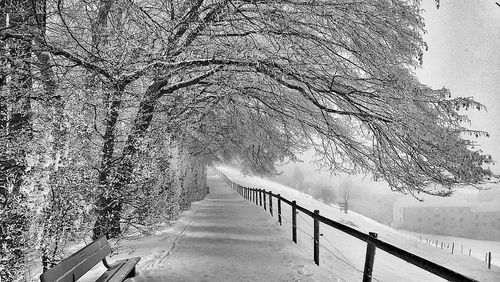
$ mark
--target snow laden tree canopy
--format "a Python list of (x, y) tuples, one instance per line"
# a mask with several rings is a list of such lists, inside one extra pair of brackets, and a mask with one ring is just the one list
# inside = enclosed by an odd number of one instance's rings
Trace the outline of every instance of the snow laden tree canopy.
[[(272, 162), (287, 157), (295, 160), (295, 153), (309, 146), (313, 146), (322, 158), (323, 164), (333, 171), (356, 172), (369, 172), (388, 181), (392, 188), (405, 192), (421, 191), (432, 194), (447, 195), (454, 186), (477, 184), (490, 180), (491, 172), (482, 166), (491, 162), (490, 157), (473, 149), (474, 143), (463, 137), (487, 134), (467, 129), (461, 125), (468, 119), (457, 112), (462, 108), (484, 108), (469, 98), (452, 98), (447, 89), (434, 90), (420, 83), (411, 71), (419, 65), (426, 46), (421, 37), (424, 27), (417, 1), (217, 1), (211, 2), (197, 1), (173, 6), (183, 8), (171, 11), (169, 30), (173, 30), (166, 43), (179, 53), (173, 63), (159, 65), (169, 69), (173, 66), (183, 68), (180, 77), (203, 77), (199, 82), (199, 94), (220, 96), (219, 109), (212, 111), (214, 120), (205, 119), (206, 124), (191, 132), (201, 140), (196, 146), (213, 146), (208, 152), (230, 157), (238, 156), (252, 169), (261, 173), (273, 170)], [(222, 140), (204, 129), (215, 125), (215, 132), (225, 128)], [(427, 189), (431, 183), (439, 183), (439, 190)]]
[[(467, 129), (463, 124), (468, 120), (459, 110), (472, 108), (480, 110), (485, 107), (469, 98), (455, 98), (445, 89), (434, 90), (420, 83), (412, 72), (420, 66), (426, 45), (422, 38), (424, 25), (418, 1), (370, 1), (319, 0), (255, 1), (199, 0), (141, 1), (82, 1), (45, 1), (46, 31), (44, 38), (33, 37), (41, 50), (51, 55), (55, 65), (78, 69), (87, 75), (92, 74), (102, 88), (112, 92), (107, 110), (118, 115), (127, 95), (141, 99), (129, 121), (131, 130), (120, 158), (111, 162), (111, 153), (102, 163), (119, 167), (119, 182), (129, 182), (138, 145), (153, 130), (151, 124), (164, 127), (208, 162), (239, 158), (249, 169), (259, 173), (275, 172), (274, 163), (287, 159), (296, 160), (299, 153), (311, 147), (315, 149), (323, 165), (334, 172), (371, 173), (377, 178), (386, 180), (393, 189), (409, 193), (420, 192), (449, 196), (453, 188), (495, 181), (495, 176), (486, 166), (492, 163), (491, 157), (475, 149), (474, 142), (468, 139), (487, 133)], [(3, 30), (3, 37), (19, 40), (33, 40), (32, 36)], [(113, 118), (106, 120), (109, 135), (114, 129)]]

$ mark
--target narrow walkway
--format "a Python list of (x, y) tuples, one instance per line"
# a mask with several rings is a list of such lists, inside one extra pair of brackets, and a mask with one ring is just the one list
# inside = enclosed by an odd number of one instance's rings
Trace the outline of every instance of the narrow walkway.
[(210, 193), (206, 199), (193, 205), (193, 209), (197, 210), (196, 216), (176, 242), (166, 261), (165, 268), (161, 270), (163, 280), (166, 273), (170, 281), (310, 281), (314, 280), (306, 270), (314, 267), (310, 257), (304, 257), (297, 247), (290, 239), (288, 230), (274, 223), (272, 218), (263, 210), (242, 198), (232, 190), (218, 177), (213, 176), (208, 179)]

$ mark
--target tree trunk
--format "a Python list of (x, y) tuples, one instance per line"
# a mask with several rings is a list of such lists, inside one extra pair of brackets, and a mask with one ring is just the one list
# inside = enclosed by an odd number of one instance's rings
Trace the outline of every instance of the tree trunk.
[(101, 195), (97, 203), (98, 216), (93, 229), (93, 239), (95, 240), (102, 236), (106, 236), (108, 238), (116, 238), (121, 235), (120, 218), (121, 218), (122, 204), (119, 196), (115, 196), (111, 195), (105, 196)]
[(148, 88), (140, 105), (130, 133), (127, 139), (127, 142), (122, 154), (120, 163), (118, 169), (118, 176), (119, 178), (116, 184), (117, 185), (116, 189), (123, 189), (124, 185), (129, 184), (132, 179), (132, 177), (134, 166), (137, 156), (137, 151), (138, 141), (145, 136), (154, 116), (154, 110), (160, 96), (159, 91), (158, 84), (155, 83)]
[(114, 165), (113, 159), (115, 143), (115, 134), (114, 130), (118, 120), (121, 103), (121, 98), (123, 87), (117, 87), (117, 89), (110, 94), (107, 101), (108, 109), (105, 126), (104, 142), (102, 152), (101, 166), (99, 176), (99, 197), (96, 204), (97, 219), (94, 225), (93, 232), (93, 238), (96, 239), (104, 235), (108, 238), (114, 238), (120, 235), (121, 231), (120, 226), (120, 216), (122, 208), (121, 198), (122, 192), (115, 184), (117, 176), (112, 173)]

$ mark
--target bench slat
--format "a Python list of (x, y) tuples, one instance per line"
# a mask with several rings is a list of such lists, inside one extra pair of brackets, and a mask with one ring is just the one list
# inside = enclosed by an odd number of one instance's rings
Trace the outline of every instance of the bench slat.
[(78, 267), (74, 269), (73, 273), (74, 279), (78, 279), (81, 277), (100, 262), (105, 257), (109, 254), (110, 254), (110, 248), (108, 244), (106, 247), (96, 252), (94, 256), (88, 258), (84, 261), (80, 263)]
[(123, 281), (135, 267), (135, 265), (139, 262), (140, 258), (141, 257), (136, 257), (134, 258), (127, 259), (125, 260), (121, 260), (110, 266), (110, 267), (107, 272), (106, 272), (97, 279), (96, 282), (119, 281)]
[(43, 273), (40, 277), (41, 282), (64, 282), (68, 281), (71, 282), (81, 277), (92, 268), (101, 260), (111, 253), (110, 247), (105, 237), (102, 237), (83, 248), (58, 264), (51, 269)]
[(117, 273), (120, 269), (123, 266), (124, 262), (119, 262), (110, 266), (107, 271), (100, 276), (95, 282), (102, 282), (107, 281)]

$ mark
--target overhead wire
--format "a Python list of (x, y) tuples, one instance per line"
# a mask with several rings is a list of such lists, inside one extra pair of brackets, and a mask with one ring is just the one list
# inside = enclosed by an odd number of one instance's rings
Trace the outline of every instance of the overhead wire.
[[(335, 246), (326, 236), (322, 236), (328, 243), (331, 247), (333, 247), (343, 258), (342, 262), (343, 261), (345, 262), (358, 271), (362, 272), (354, 266), (354, 263), (353, 263), (337, 248)], [(297, 213), (301, 219), (302, 218), (310, 227), (313, 227), (313, 224), (309, 222), (310, 221), (300, 214), (302, 213)], [(321, 246), (327, 250), (329, 252), (333, 254), (327, 247), (318, 242), (320, 246)], [(336, 257), (339, 259), (340, 259), (338, 256), (334, 255)]]
[[(322, 244), (318, 241), (319, 246), (321, 247), (329, 253), (339, 260), (352, 268), (358, 272), (364, 275), (364, 271), (361, 270), (356, 267), (350, 260), (346, 258), (344, 254), (334, 246), (332, 245), (334, 244), (323, 236), (321, 236), (329, 242), (332, 246), (343, 258), (340, 257), (334, 253), (326, 246)], [(303, 233), (307, 235), (312, 239), (314, 240), (314, 236), (312, 235), (308, 232), (301, 228), (296, 225), (292, 225), (294, 224), (286, 218), (288, 217), (282, 215), (279, 211), (277, 212), (281, 217), (281, 218), (285, 220), (290, 226), (294, 226)], [(381, 281), (372, 275), (368, 275), (376, 281)], [(296, 213), (302, 218), (302, 219), (307, 221), (305, 218), (301, 216), (299, 212)], [(311, 226), (313, 225), (309, 223)]]
[[(328, 243), (332, 247), (343, 257), (339, 256), (333, 252), (325, 245), (318, 241), (318, 245), (328, 252), (330, 254), (345, 264), (361, 274), (364, 275), (364, 271), (361, 270), (356, 267), (339, 249), (335, 247), (333, 243), (324, 236), (322, 236)], [(294, 227), (309, 237), (314, 241), (314, 236), (307, 231), (294, 224), (285, 216), (273, 207), (273, 212), (275, 211), (281, 217), (282, 221), (287, 222), (290, 227)], [(297, 212), (300, 218), (310, 226), (313, 227), (313, 224), (309, 222), (306, 218), (301, 215), (301, 213)], [(264, 207), (259, 204), (258, 197), (255, 203), (251, 198), (247, 200), (257, 205), (257, 206)], [(372, 279), (379, 282), (382, 281), (371, 275), (369, 275)], [(264, 202), (261, 203), (264, 204)]]

